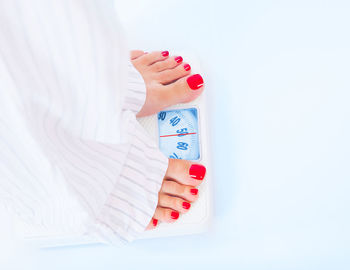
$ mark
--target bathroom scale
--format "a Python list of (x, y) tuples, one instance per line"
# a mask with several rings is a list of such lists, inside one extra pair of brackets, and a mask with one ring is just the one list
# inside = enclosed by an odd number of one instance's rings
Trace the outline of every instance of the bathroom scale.
[[(148, 117), (138, 118), (139, 122), (157, 143), (161, 151), (169, 158), (190, 160), (204, 165), (207, 169), (206, 176), (202, 183), (198, 186), (199, 192), (199, 196), (197, 201), (191, 204), (191, 208), (189, 212), (182, 214), (176, 222), (169, 224), (160, 222), (156, 229), (145, 232), (140, 238), (151, 238), (164, 237), (202, 233), (208, 230), (210, 225), (212, 208), (211, 187), (211, 173), (209, 145), (209, 132), (208, 113), (206, 93), (209, 89), (205, 89), (199, 98), (189, 103), (180, 104), (166, 108), (157, 114)], [(81, 228), (77, 218), (75, 221), (64, 220), (65, 226), (69, 221), (73, 224), (63, 231), (59, 225), (54, 228), (49, 230), (40, 228), (40, 226), (29, 225), (19, 221), (15, 221), (15, 230), (20, 239), (24, 239), (34, 245), (40, 247), (50, 247), (80, 245), (98, 243), (102, 243), (95, 236), (86, 234)], [(198, 73), (203, 74), (200, 67), (199, 61), (188, 56), (184, 56), (185, 61), (191, 64), (192, 74)], [(75, 210), (76, 214), (80, 210)]]

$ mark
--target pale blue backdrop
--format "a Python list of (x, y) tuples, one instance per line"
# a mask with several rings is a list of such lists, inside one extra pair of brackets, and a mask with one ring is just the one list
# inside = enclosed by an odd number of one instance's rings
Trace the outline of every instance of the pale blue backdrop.
[(350, 167), (350, 79), (350, 1), (280, 1), (178, 0), (174, 1), (148, 0), (117, 0), (120, 15), (129, 36), (131, 47), (149, 50), (161, 49), (194, 51), (202, 59), (208, 93), (211, 98), (211, 116), (214, 180), (215, 210), (213, 228), (208, 234), (163, 239), (138, 241), (124, 247), (91, 246), (45, 250), (20, 258), (13, 268), (30, 269), (75, 269), (214, 269), (313, 269), (350, 269), (350, 219), (349, 215)]

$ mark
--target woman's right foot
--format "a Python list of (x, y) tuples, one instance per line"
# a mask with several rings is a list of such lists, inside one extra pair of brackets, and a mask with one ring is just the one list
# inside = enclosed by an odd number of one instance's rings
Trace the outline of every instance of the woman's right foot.
[(146, 90), (147, 90), (145, 103), (137, 116), (140, 117), (151, 115), (157, 113), (166, 107), (180, 103), (187, 103), (197, 98), (202, 93), (204, 83), (202, 77), (198, 74), (190, 75), (190, 65), (183, 62), (182, 56), (175, 56), (169, 57), (169, 51), (158, 51), (150, 53), (146, 53), (142, 51), (131, 51), (131, 61), (134, 66), (142, 76), (146, 85)]

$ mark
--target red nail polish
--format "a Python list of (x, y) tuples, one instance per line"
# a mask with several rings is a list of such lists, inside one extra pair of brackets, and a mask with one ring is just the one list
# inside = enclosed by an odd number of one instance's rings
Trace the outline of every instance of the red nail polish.
[(185, 64), (184, 67), (185, 70), (188, 71), (192, 68), (191, 67), (189, 64)]
[(190, 168), (189, 173), (191, 177), (197, 180), (203, 180), (205, 176), (206, 172), (206, 168), (202, 165), (198, 164), (192, 164)]
[(194, 75), (193, 75), (187, 78), (187, 82), (189, 86), (192, 90), (196, 90), (203, 86), (204, 82), (202, 76), (200, 74), (196, 74)]
[(187, 202), (183, 202), (182, 205), (184, 209), (189, 209), (191, 206), (191, 204)]
[(160, 54), (163, 54), (161, 55), (165, 57), (169, 55), (169, 51), (164, 51)]
[(172, 219), (178, 219), (179, 215), (179, 213), (174, 211), (172, 211), (171, 216)]
[(198, 193), (198, 189), (191, 189), (190, 191), (192, 195), (197, 195)]
[(157, 226), (158, 220), (157, 219), (153, 219), (153, 225), (154, 227)]
[(177, 63), (181, 63), (183, 60), (184, 59), (180, 56), (175, 57), (174, 59)]

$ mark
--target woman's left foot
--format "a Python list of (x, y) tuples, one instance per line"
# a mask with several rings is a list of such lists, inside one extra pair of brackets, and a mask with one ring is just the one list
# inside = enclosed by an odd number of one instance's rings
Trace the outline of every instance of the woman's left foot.
[(169, 106), (181, 103), (189, 102), (197, 98), (202, 93), (204, 86), (203, 78), (198, 74), (191, 75), (191, 69), (190, 65), (184, 62), (181, 56), (169, 56), (169, 51), (158, 51), (150, 53), (146, 53), (142, 51), (131, 51), (131, 61), (134, 66), (142, 76), (146, 85), (147, 90), (145, 103), (137, 115), (139, 117), (147, 116), (156, 113)]
[(198, 199), (199, 195), (198, 186), (203, 182), (206, 173), (206, 169), (203, 165), (190, 162), (192, 161), (177, 159), (169, 159), (168, 168), (165, 174), (162, 185), (158, 194), (158, 203), (154, 215), (151, 220), (146, 229), (148, 230), (155, 229), (159, 222), (172, 223), (178, 220), (181, 216), (181, 215), (190, 211), (191, 205), (193, 203)]

